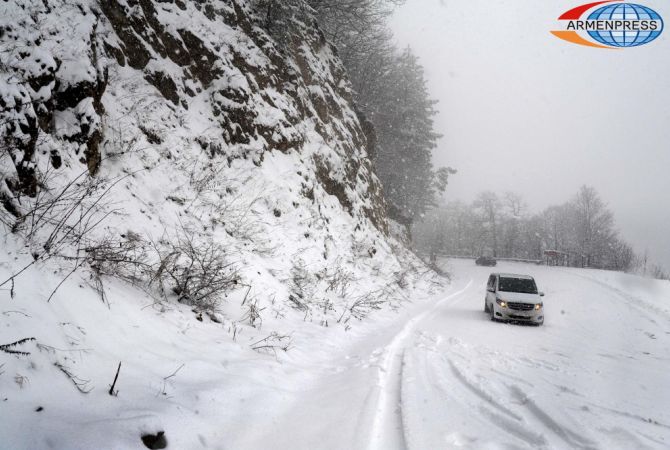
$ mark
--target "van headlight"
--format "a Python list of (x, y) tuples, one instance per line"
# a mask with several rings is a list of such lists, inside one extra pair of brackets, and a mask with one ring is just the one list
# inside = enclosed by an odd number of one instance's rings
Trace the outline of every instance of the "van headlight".
[(543, 305), (542, 303), (538, 303), (540, 304), (535, 304), (535, 307), (534, 308), (536, 311), (542, 309)]
[(496, 303), (500, 305), (502, 308), (506, 308), (508, 303), (501, 299), (496, 299)]

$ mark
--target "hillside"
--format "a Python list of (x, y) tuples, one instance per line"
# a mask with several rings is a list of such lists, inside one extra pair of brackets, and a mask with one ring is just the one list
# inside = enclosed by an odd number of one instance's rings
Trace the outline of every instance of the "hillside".
[[(300, 351), (314, 338), (325, 344), (331, 335), (344, 336), (377, 310), (390, 315), (409, 299), (425, 299), (433, 274), (392, 236), (380, 185), (369, 158), (371, 130), (353, 103), (351, 87), (335, 49), (326, 41), (309, 9), (299, 2), (271, 17), (248, 1), (27, 1), (0, 2), (0, 211), (3, 234), (0, 252), (0, 383), (2, 394), (0, 433), (13, 448), (137, 448), (140, 434), (162, 431), (182, 444), (170, 448), (227, 447), (217, 436), (216, 423), (237, 423), (234, 404), (210, 404), (231, 395), (243, 402), (246, 395), (278, 397), (277, 364), (286, 358), (317, 357)], [(197, 423), (210, 412), (217, 422), (207, 422), (201, 435), (174, 433), (185, 422)], [(114, 395), (108, 394), (118, 363), (122, 363)], [(259, 377), (236, 384), (235, 373)], [(239, 364), (254, 370), (236, 370)]]

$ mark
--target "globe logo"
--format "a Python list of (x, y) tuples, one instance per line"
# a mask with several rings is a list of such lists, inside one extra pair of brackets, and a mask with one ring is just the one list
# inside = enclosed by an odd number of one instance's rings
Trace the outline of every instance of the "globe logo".
[(646, 44), (654, 40), (661, 34), (663, 27), (663, 21), (659, 14), (647, 7), (636, 4), (630, 4), (621, 3), (604, 6), (598, 9), (589, 15), (588, 20), (615, 21), (640, 21), (644, 20), (660, 22), (662, 28), (655, 30), (629, 30), (589, 31), (588, 34), (597, 41), (603, 44), (618, 47), (632, 47)]
[(617, 49), (641, 46), (650, 43), (660, 36), (664, 28), (664, 23), (661, 16), (651, 8), (642, 5), (610, 0), (604, 0), (575, 7), (564, 13), (558, 18), (566, 27), (562, 30), (551, 31), (556, 37), (574, 44), (605, 49)]

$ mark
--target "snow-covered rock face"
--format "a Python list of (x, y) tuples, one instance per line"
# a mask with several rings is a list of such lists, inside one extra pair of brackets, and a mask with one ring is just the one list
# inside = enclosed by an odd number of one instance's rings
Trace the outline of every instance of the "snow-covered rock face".
[[(61, 168), (61, 152), (66, 148), (87, 165), (92, 174), (97, 171), (100, 161), (99, 144), (101, 140), (100, 115), (105, 112), (101, 100), (106, 84), (106, 75), (97, 58), (99, 54), (95, 37), (98, 20), (88, 8), (69, 3), (17, 1), (0, 4), (0, 135), (3, 146), (3, 158), (9, 155), (16, 169), (16, 179), (6, 179), (13, 190), (33, 197), (37, 191), (36, 163), (45, 153), (54, 168)], [(8, 178), (7, 170), (2, 169), (3, 178)]]
[[(380, 229), (385, 230), (384, 210), (379, 186), (366, 155), (366, 139), (352, 105), (350, 87), (341, 63), (305, 8), (305, 17), (291, 18), (291, 27), (278, 43), (261, 27), (265, 24), (245, 1), (165, 2), (112, 0), (101, 2), (37, 2), (17, 0), (1, 4), (0, 35), (2, 50), (2, 77), (0, 81), (2, 138), (11, 149), (21, 191), (33, 196), (37, 189), (33, 165), (42, 153), (48, 153), (55, 168), (60, 166), (64, 144), (95, 174), (105, 153), (99, 147), (101, 140), (110, 137), (103, 128), (104, 105), (118, 102), (108, 93), (124, 89), (131, 98), (126, 104), (128, 109), (143, 103), (133, 90), (142, 89), (160, 109), (173, 113), (171, 119), (147, 129), (135, 121), (134, 129), (143, 129), (150, 141), (178, 126), (193, 138), (200, 137), (199, 146), (212, 157), (249, 159), (260, 166), (266, 153), (275, 151), (299, 153), (328, 193), (335, 194), (345, 208), (373, 220)], [(182, 120), (195, 116), (207, 136), (198, 135), (201, 130), (189, 129)], [(108, 87), (110, 69), (115, 76)], [(136, 78), (129, 84), (130, 72)], [(107, 119), (117, 120), (111, 113)]]
[[(251, 296), (291, 307), (308, 317), (318, 309), (322, 324), (359, 316), (387, 301), (403, 299), (403, 294), (390, 295), (388, 291), (407, 287), (397, 255), (401, 247), (390, 237), (380, 185), (367, 154), (375, 136), (353, 105), (350, 83), (335, 50), (325, 39), (307, 5), (290, 2), (298, 13), (272, 18), (254, 1), (49, 0), (41, 2), (14, 0), (0, 3), (0, 221), (11, 231), (38, 200), (80, 184), (83, 172), (103, 182), (94, 189), (105, 194), (99, 217), (87, 217), (86, 243), (108, 237), (129, 241), (128, 236), (138, 236), (146, 242), (170, 242), (185, 234), (199, 242), (214, 242), (227, 250), (244, 286), (251, 285)], [(26, 242), (33, 259), (45, 252), (34, 242)]]

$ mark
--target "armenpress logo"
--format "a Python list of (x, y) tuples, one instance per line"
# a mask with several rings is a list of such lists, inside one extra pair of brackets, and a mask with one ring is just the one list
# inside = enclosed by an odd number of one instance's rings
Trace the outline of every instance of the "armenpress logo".
[(591, 47), (613, 49), (641, 46), (649, 43), (656, 39), (663, 31), (664, 23), (661, 17), (657, 12), (646, 6), (618, 1), (608, 0), (582, 5), (567, 11), (558, 18), (564, 29), (550, 32), (559, 38), (572, 43)]

